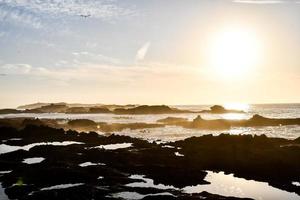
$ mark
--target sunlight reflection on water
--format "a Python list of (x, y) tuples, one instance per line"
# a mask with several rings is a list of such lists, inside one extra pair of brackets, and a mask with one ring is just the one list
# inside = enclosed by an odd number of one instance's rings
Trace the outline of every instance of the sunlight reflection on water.
[(226, 175), (222, 172), (216, 173), (207, 170), (208, 174), (205, 178), (206, 181), (210, 182), (210, 184), (193, 186), (189, 186), (182, 189), (187, 193), (199, 193), (203, 191), (206, 191), (210, 193), (217, 194), (225, 196), (233, 196), (237, 197), (246, 198), (244, 197), (262, 200), (287, 199), (300, 199), (300, 196), (295, 193), (286, 192), (286, 191), (275, 188), (271, 186), (264, 182), (260, 182), (252, 180), (248, 180), (241, 178), (234, 177), (233, 174)]

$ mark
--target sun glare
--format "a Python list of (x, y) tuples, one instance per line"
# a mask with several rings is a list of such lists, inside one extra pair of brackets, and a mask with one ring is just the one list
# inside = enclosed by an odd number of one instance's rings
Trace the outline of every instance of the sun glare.
[(242, 29), (234, 29), (224, 30), (218, 33), (213, 40), (211, 47), (210, 57), (210, 61), (214, 71), (223, 76), (228, 77), (245, 76), (254, 67), (258, 64), (261, 52), (260, 51), (260, 44), (254, 33), (250, 31)]
[(245, 103), (227, 103), (223, 105), (226, 109), (235, 110), (241, 110), (246, 112), (250, 109), (250, 105)]

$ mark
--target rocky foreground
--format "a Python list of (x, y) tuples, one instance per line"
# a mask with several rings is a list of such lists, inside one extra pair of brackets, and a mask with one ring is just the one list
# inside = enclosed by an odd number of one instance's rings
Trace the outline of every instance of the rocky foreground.
[[(205, 170), (230, 172), (239, 177), (266, 182), (275, 187), (300, 195), (300, 188), (291, 182), (300, 182), (300, 138), (293, 140), (274, 138), (268, 138), (264, 136), (235, 136), (229, 135), (193, 137), (185, 140), (164, 144), (151, 143), (146, 141), (130, 137), (113, 135), (109, 136), (101, 136), (94, 132), (85, 133), (41, 126), (28, 125), (22, 129), (17, 129), (10, 127), (0, 127), (0, 170), (1, 175), (0, 180), (9, 198), (16, 199), (117, 199), (122, 192), (136, 192), (144, 199), (197, 199), (201, 198), (210, 199), (239, 199), (232, 197), (225, 197), (205, 192), (193, 195), (184, 193), (181, 188), (188, 186), (207, 183), (204, 179), (207, 173)], [(131, 182), (146, 182), (137, 177), (138, 174), (154, 180), (154, 185), (162, 184), (166, 187), (132, 187)], [(32, 163), (24, 162), (29, 158), (40, 158), (39, 162)]]

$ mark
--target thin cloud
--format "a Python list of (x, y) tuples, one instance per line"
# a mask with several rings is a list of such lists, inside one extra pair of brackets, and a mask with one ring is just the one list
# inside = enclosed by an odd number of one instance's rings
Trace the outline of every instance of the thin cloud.
[(13, 8), (26, 11), (33, 13), (40, 14), (44, 14), (52, 16), (63, 15), (75, 16), (86, 15), (90, 15), (90, 17), (105, 19), (120, 16), (129, 15), (134, 13), (131, 9), (121, 7), (113, 1), (103, 0), (96, 0), (98, 1), (90, 0), (70, 0), (66, 1), (56, 0), (45, 0), (41, 1), (31, 0), (21, 0), (23, 1), (15, 0), (3, 0), (1, 4)]
[(0, 73), (10, 75), (18, 75), (40, 79), (44, 79), (58, 82), (68, 84), (72, 80), (99, 82), (103, 83), (112, 84), (134, 84), (138, 80), (143, 82), (145, 81), (149, 83), (156, 77), (170, 77), (168, 78), (183, 76), (187, 78), (194, 74), (196, 74), (193, 68), (190, 68), (190, 70), (185, 70), (188, 68), (185, 66), (177, 66), (172, 64), (150, 63), (145, 63), (137, 65), (118, 65), (108, 64), (86, 63), (81, 62), (75, 63), (68, 61), (67, 62), (63, 61), (62, 65), (58, 67), (47, 68), (45, 67), (35, 67), (28, 64), (8, 64), (0, 65)]
[(37, 29), (46, 28), (48, 23), (55, 23), (57, 19), (68, 19), (68, 17), (78, 17), (87, 15), (92, 18), (100, 19), (104, 21), (108, 21), (118, 19), (125, 16), (135, 16), (136, 12), (132, 9), (119, 6), (115, 1), (105, 0), (70, 0), (66, 1), (58, 0), (45, 0), (41, 1), (33, 0), (0, 0), (0, 22), (7, 22), (23, 26), (28, 26)]
[(19, 24), (29, 26), (36, 29), (39, 29), (43, 27), (43, 25), (40, 18), (37, 17), (31, 13), (27, 12), (22, 11), (24, 10), (14, 9), (14, 8), (9, 6), (5, 6), (2, 4), (0, 4), (0, 22), (6, 22), (8, 21), (15, 24)]
[(29, 74), (32, 70), (32, 66), (28, 64), (7, 64), (0, 66), (0, 70), (1, 74)]
[(0, 38), (6, 36), (6, 32), (0, 32)]
[(72, 55), (76, 57), (77, 60), (81, 60), (82, 61), (86, 60), (90, 62), (105, 63), (114, 64), (118, 64), (122, 63), (118, 59), (107, 56), (101, 54), (97, 54), (85, 51), (80, 51), (82, 52), (72, 52)]
[(147, 42), (137, 51), (135, 59), (136, 61), (140, 61), (144, 60), (145, 57), (151, 44), (150, 42)]
[(253, 4), (279, 4), (291, 2), (291, 1), (275, 0), (233, 0), (234, 3), (238, 3)]

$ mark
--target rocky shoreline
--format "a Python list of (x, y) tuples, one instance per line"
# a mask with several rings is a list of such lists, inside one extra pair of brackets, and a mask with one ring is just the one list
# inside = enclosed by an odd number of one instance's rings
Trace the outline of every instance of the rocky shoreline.
[[(225, 197), (205, 192), (190, 194), (184, 193), (181, 189), (187, 186), (208, 183), (204, 179), (207, 174), (206, 170), (217, 171), (223, 171), (227, 173), (232, 173), (237, 177), (266, 182), (275, 187), (300, 195), (300, 188), (291, 182), (300, 182), (300, 138), (293, 140), (246, 135), (240, 136), (227, 135), (194, 137), (181, 141), (160, 144), (126, 136), (111, 135), (103, 136), (93, 132), (86, 133), (41, 126), (27, 125), (21, 129), (17, 129), (10, 127), (0, 127), (1, 150), (7, 148), (11, 150), (0, 154), (0, 171), (6, 171), (0, 178), (2, 184), (8, 197), (12, 199), (114, 199), (122, 198), (116, 194), (125, 194), (129, 192), (140, 195), (143, 199), (197, 199), (201, 198), (212, 199), (239, 199), (234, 197)], [(151, 187), (129, 187), (130, 183), (145, 181), (133, 178), (136, 173), (151, 179), (155, 185), (172, 186), (163, 188)], [(43, 158), (41, 162), (30, 164), (23, 161), (31, 158)]]

